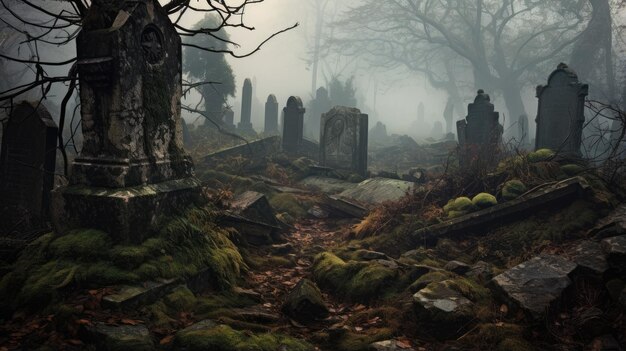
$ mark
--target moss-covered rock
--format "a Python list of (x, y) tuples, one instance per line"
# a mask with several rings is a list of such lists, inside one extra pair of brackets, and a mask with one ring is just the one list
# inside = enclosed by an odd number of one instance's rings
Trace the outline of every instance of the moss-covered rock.
[(368, 301), (374, 298), (380, 297), (384, 292), (393, 289), (393, 283), (398, 274), (398, 271), (375, 261), (369, 261), (365, 262), (357, 261), (350, 261), (346, 262), (329, 252), (323, 252), (315, 257), (313, 268), (314, 279), (323, 287), (327, 287), (341, 296), (351, 300), (360, 301)]
[(472, 202), (472, 200), (467, 197), (460, 197), (449, 201), (443, 208), (444, 212), (448, 218), (455, 218), (466, 214), (476, 210), (476, 206)]
[(517, 179), (508, 181), (503, 185), (502, 190), (502, 198), (508, 201), (516, 198), (525, 193), (527, 189), (524, 183)]
[(177, 348), (192, 351), (198, 350), (199, 351), (209, 350), (216, 351), (239, 351), (243, 350), (266, 351), (274, 351), (283, 349), (293, 351), (312, 351), (313, 347), (305, 341), (278, 334), (265, 333), (263, 334), (253, 334), (249, 332), (237, 331), (226, 325), (218, 325), (210, 321), (204, 321), (177, 333), (175, 339), (175, 344)]
[(556, 154), (553, 150), (547, 149), (540, 149), (535, 151), (528, 154), (527, 158), (529, 162), (534, 163), (548, 161), (554, 158)]
[(282, 308), (283, 312), (295, 320), (303, 322), (308, 322), (327, 317), (329, 312), (324, 301), (321, 293), (317, 286), (311, 281), (307, 279), (301, 279), (288, 295)]
[(581, 166), (576, 164), (565, 164), (560, 167), (560, 170), (566, 175), (570, 177), (577, 175), (583, 172), (584, 170), (585, 169)]
[(56, 257), (83, 259), (92, 259), (95, 257), (102, 257), (106, 255), (108, 249), (111, 245), (111, 240), (108, 234), (97, 230), (89, 229), (77, 229), (55, 239), (50, 245), (50, 255)]
[(472, 204), (477, 208), (482, 209), (494, 206), (498, 204), (496, 197), (488, 193), (478, 193), (472, 200)]
[(299, 218), (303, 218), (307, 216), (307, 209), (305, 204), (297, 197), (299, 196), (289, 193), (280, 193), (274, 195), (270, 197), (269, 201), (273, 209), (278, 213), (287, 213), (291, 216), (297, 219)]

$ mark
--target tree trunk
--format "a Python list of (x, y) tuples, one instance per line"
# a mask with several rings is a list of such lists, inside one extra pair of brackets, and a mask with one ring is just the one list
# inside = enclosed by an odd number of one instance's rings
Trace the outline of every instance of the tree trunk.
[[(526, 114), (525, 108), (523, 102), (521, 95), (521, 90), (518, 83), (515, 81), (510, 81), (505, 83), (503, 87), (502, 86), (503, 97), (505, 101), (506, 107), (508, 111), (508, 116), (506, 116), (506, 125), (504, 121), (502, 123), (505, 127), (505, 128), (515, 122), (520, 115)], [(504, 116), (502, 116), (501, 120), (504, 120)]]

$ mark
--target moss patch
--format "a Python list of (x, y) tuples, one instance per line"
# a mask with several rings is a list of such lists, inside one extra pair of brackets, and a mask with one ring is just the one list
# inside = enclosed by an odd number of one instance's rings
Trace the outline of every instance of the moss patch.
[(527, 157), (528, 161), (532, 163), (543, 162), (548, 161), (555, 157), (555, 152), (549, 149), (540, 149), (535, 151), (528, 154)]
[(505, 182), (502, 188), (502, 198), (506, 200), (511, 200), (516, 198), (525, 193), (527, 189), (523, 182), (519, 180), (512, 180)]
[(498, 204), (496, 197), (488, 193), (478, 193), (472, 200), (472, 204), (477, 208), (482, 209), (494, 206)]

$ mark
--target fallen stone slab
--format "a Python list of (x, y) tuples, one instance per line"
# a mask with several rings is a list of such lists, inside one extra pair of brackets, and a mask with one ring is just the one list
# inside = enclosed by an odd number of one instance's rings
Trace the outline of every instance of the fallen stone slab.
[(609, 268), (605, 253), (603, 252), (601, 244), (597, 242), (587, 240), (583, 240), (568, 253), (569, 259), (578, 265), (582, 274), (602, 276)]
[(280, 148), (281, 138), (278, 136), (272, 136), (267, 138), (255, 140), (248, 143), (239, 145), (221, 150), (208, 155), (201, 158), (201, 162), (208, 166), (216, 165), (226, 158), (239, 156), (254, 157), (259, 159), (269, 155), (275, 154)]
[(248, 244), (257, 245), (263, 245), (272, 244), (274, 241), (273, 234), (282, 230), (281, 226), (276, 226), (248, 219), (248, 218), (231, 213), (224, 213), (218, 220), (220, 225), (235, 228), (238, 232)]
[(280, 185), (270, 185), (270, 188), (280, 193), (302, 194), (310, 194), (310, 191), (309, 191), (302, 189), (291, 187)]
[(350, 182), (339, 179), (320, 176), (310, 176), (298, 182), (300, 183), (298, 184), (304, 187), (315, 191), (319, 191), (326, 194), (333, 195), (337, 194), (349, 189), (356, 187), (357, 183)]
[(356, 187), (345, 190), (339, 194), (340, 197), (350, 199), (366, 205), (376, 205), (391, 201), (397, 201), (411, 192), (416, 189), (415, 183), (397, 179), (381, 178), (371, 178), (359, 183)]
[(146, 305), (154, 302), (171, 291), (175, 287), (181, 282), (176, 278), (144, 282), (142, 285), (125, 285), (117, 287), (117, 292), (113, 294), (104, 296), (101, 301), (102, 308), (119, 309), (127, 309), (142, 305)]
[(459, 275), (465, 275), (471, 268), (469, 265), (463, 262), (456, 260), (452, 260), (447, 263), (444, 267), (445, 270), (455, 273)]
[(545, 187), (519, 197), (513, 200), (448, 220), (441, 223), (418, 230), (410, 235), (416, 244), (425, 243), (431, 243), (441, 237), (462, 233), (465, 234), (475, 228), (484, 228), (491, 225), (500, 225), (509, 221), (519, 220), (524, 213), (531, 213), (545, 207), (555, 208), (556, 205), (564, 205), (572, 203), (566, 200), (582, 197), (590, 187), (582, 177), (573, 177)]
[(269, 225), (270, 226), (279, 226), (274, 212), (266, 196), (261, 193), (253, 191), (247, 191), (234, 197), (228, 204), (231, 208), (232, 213), (252, 221)]
[(144, 325), (109, 325), (102, 323), (96, 323), (95, 325), (86, 327), (82, 333), (82, 338), (86, 343), (95, 344), (97, 350), (117, 350), (148, 351), (156, 349), (148, 328)]
[(513, 307), (518, 307), (527, 312), (532, 317), (539, 318), (555, 303), (559, 301), (565, 289), (571, 285), (572, 281), (569, 276), (577, 268), (577, 264), (559, 256), (542, 254), (518, 265), (493, 278), (491, 282), (495, 291), (500, 293), (504, 300), (513, 303)]
[(369, 211), (362, 205), (357, 203), (352, 200), (343, 198), (338, 196), (330, 196), (325, 199), (325, 204), (331, 214), (338, 216), (344, 216), (358, 218), (362, 218), (366, 216)]

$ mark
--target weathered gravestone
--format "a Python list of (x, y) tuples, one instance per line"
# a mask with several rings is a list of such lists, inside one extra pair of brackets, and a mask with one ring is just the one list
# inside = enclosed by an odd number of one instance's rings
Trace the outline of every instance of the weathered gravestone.
[(477, 164), (488, 167), (498, 162), (497, 156), (501, 141), (503, 132), (503, 127), (499, 123), (499, 113), (494, 111), (494, 106), (490, 101), (490, 96), (480, 89), (473, 103), (468, 104), (468, 114), (466, 118), (457, 122), (457, 132), (460, 148), (460, 164), (465, 167)]
[(267, 99), (265, 106), (265, 127), (264, 131), (268, 134), (274, 135), (278, 134), (278, 103), (274, 94), (270, 94)]
[(308, 128), (307, 136), (312, 136), (315, 138), (319, 137), (320, 133), (320, 123), (321, 115), (331, 109), (331, 101), (329, 97), (328, 91), (325, 87), (321, 87), (317, 89), (315, 99), (311, 101), (310, 113), (308, 117), (307, 124), (307, 130)]
[(369, 132), (369, 140), (373, 143), (383, 143), (387, 140), (388, 136), (386, 125), (379, 121), (374, 125), (374, 126)]
[(46, 108), (38, 102), (23, 101), (14, 106), (5, 130), (0, 157), (0, 203), (2, 207), (7, 206), (18, 208), (25, 211), (29, 215), (39, 218), (47, 216), (50, 202), (50, 192), (53, 188), (55, 167), (58, 128)]
[(223, 121), (226, 127), (230, 129), (235, 129), (234, 118), (234, 112), (230, 107), (226, 107), (223, 111)]
[(335, 106), (332, 110), (322, 115), (320, 131), (320, 165), (350, 171), (366, 176), (367, 172), (368, 126), (368, 115), (361, 113), (359, 109), (340, 106)]
[(250, 79), (246, 78), (243, 85), (242, 94), (242, 98), (241, 119), (238, 125), (238, 129), (243, 132), (246, 133), (254, 132), (251, 120), (252, 93), (252, 84)]
[(303, 127), (305, 110), (300, 98), (296, 96), (292, 96), (288, 99), (286, 107), (283, 110), (284, 116), (283, 125), (282, 146), (284, 151), (290, 153), (298, 153), (303, 143)]
[(583, 126), (585, 120), (584, 111), (585, 98), (588, 94), (588, 85), (579, 82), (576, 73), (562, 62), (549, 77), (547, 86), (537, 86), (538, 110), (536, 120), (537, 125), (535, 147), (536, 149), (549, 148), (559, 153), (580, 156), (580, 150)]
[(63, 232), (75, 226), (95, 228), (106, 231), (118, 240), (139, 242), (155, 228), (157, 217), (173, 212), (196, 198), (200, 184), (193, 176), (193, 163), (183, 148), (180, 99), (182, 94), (181, 67), (181, 40), (164, 9), (156, 0), (111, 2), (105, 0), (93, 1), (77, 41), (78, 65), (79, 70), (82, 125), (84, 138), (83, 149), (72, 165), (70, 185), (53, 192), (53, 222), (57, 230)]

